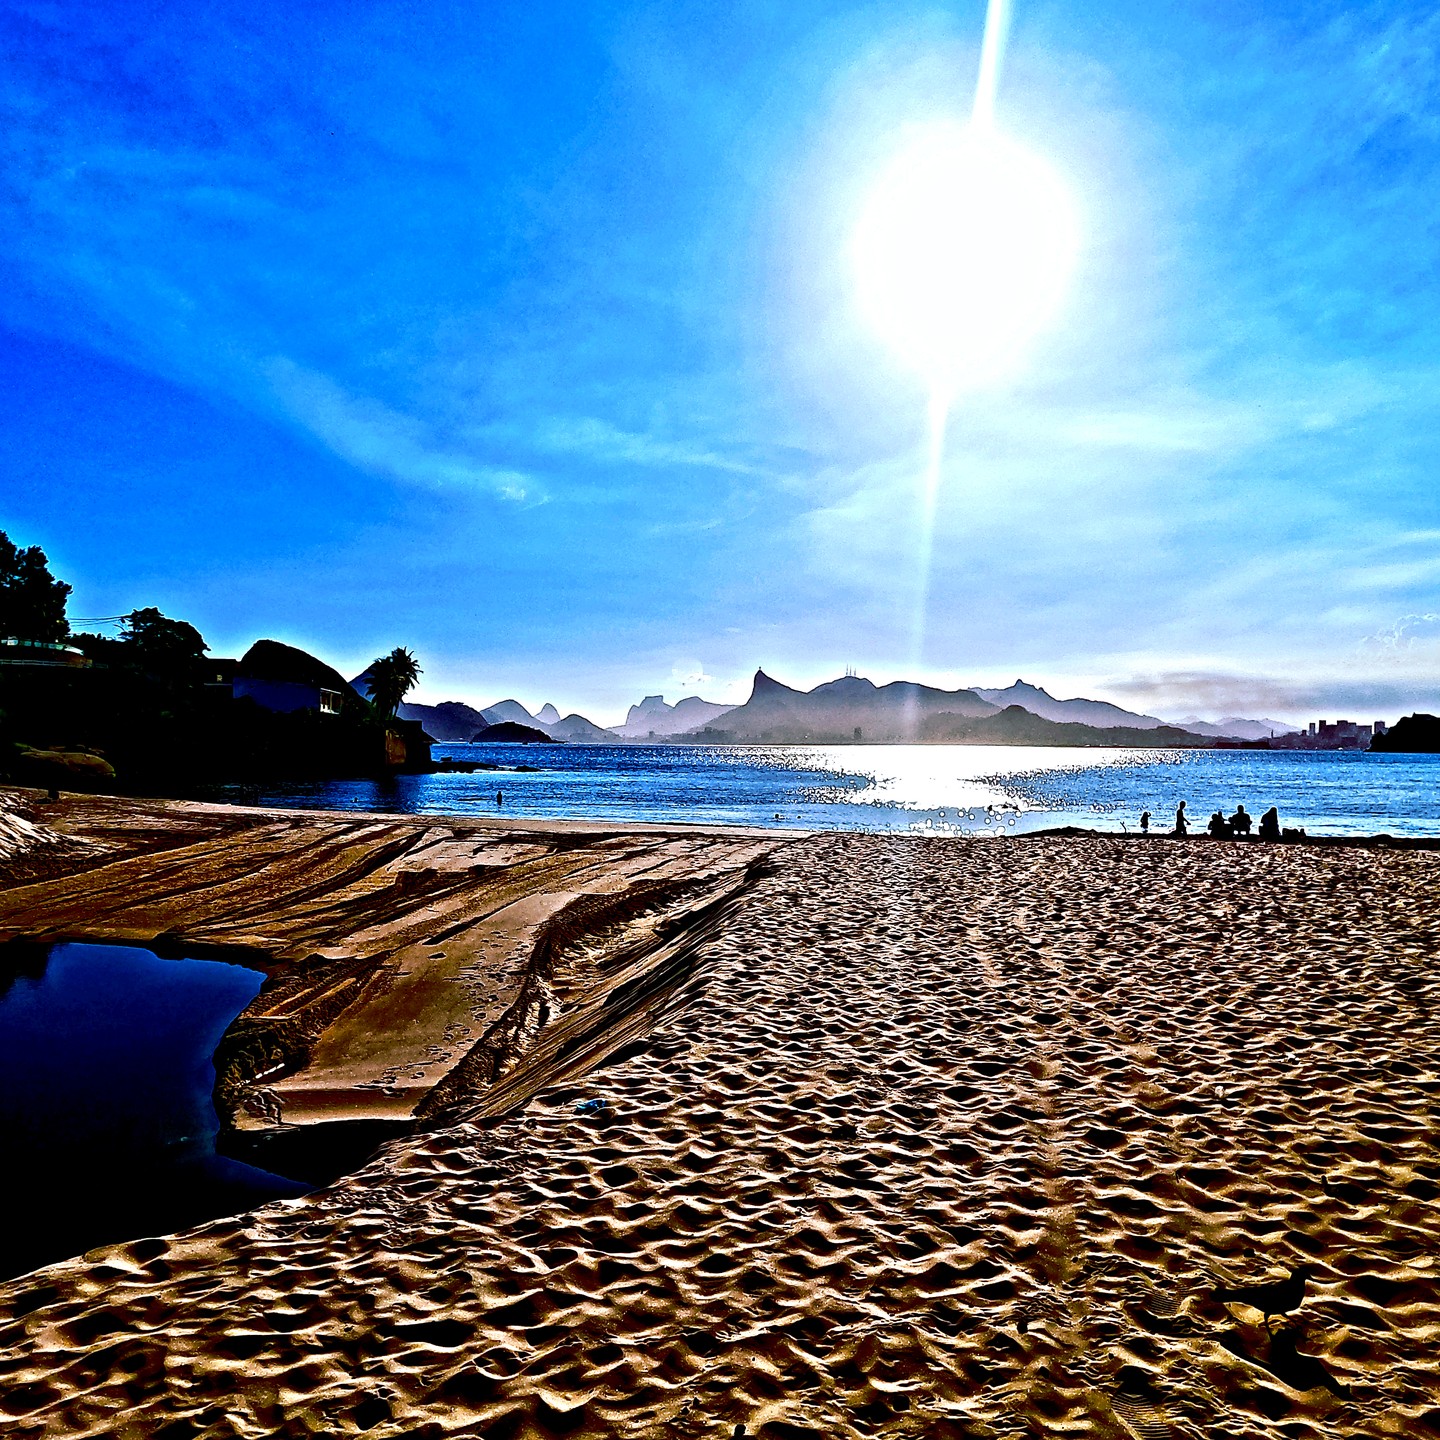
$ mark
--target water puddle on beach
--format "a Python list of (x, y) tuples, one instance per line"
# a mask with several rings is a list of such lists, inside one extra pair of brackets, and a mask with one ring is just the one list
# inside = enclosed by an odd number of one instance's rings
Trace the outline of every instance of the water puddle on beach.
[(12, 1276), (107, 1243), (159, 1235), (306, 1190), (306, 1186), (217, 1154), (214, 1143), (219, 1124), (211, 1099), (214, 1075), (211, 1058), (224, 1029), (257, 994), (264, 976), (244, 967), (218, 961), (162, 958), (144, 949), (107, 945), (67, 944), (52, 946), (0, 945), (0, 1154), (7, 1179), (0, 1198), (0, 1277)]

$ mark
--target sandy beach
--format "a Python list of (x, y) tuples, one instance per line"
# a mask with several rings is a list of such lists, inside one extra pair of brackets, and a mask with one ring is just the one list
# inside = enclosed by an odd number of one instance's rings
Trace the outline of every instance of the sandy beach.
[[(274, 968), (230, 1053), (232, 1122), (292, 1144), (351, 1114), (404, 1128), (361, 1168), (310, 1194), (190, 1231), (97, 1250), (0, 1285), (1, 1433), (27, 1437), (440, 1436), (1097, 1437), (1415, 1437), (1440, 1434), (1440, 1181), (1439, 854), (1435, 850), (1049, 836), (994, 841), (509, 824), (68, 799), (50, 807), (23, 798), (12, 807), (0, 928), (7, 937), (152, 939), (250, 949)], [(1297, 1265), (1311, 1267), (1297, 1304), (1271, 1319), (1222, 1288), (1282, 1278)]]

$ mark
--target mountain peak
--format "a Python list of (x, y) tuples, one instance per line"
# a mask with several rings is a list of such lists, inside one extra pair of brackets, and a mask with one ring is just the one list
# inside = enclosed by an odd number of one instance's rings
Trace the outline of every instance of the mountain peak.
[(1043, 688), (1017, 678), (1013, 685), (1002, 690), (977, 688), (975, 692), (984, 699), (1000, 706), (1019, 705), (1041, 718), (1061, 723), (1080, 723), (1100, 727), (1152, 729), (1164, 723), (1156, 717), (1138, 714), (1109, 703), (1079, 697), (1060, 701)]
[(767, 675), (762, 668), (757, 668), (753, 680), (751, 699), (766, 693), (793, 693), (789, 687)]

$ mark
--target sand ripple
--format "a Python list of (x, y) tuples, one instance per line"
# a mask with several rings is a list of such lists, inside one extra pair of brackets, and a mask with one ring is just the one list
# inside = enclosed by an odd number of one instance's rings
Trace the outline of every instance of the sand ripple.
[[(838, 835), (793, 844), (709, 946), (708, 983), (643, 1043), (501, 1120), (475, 1119), (396, 1142), (363, 1171), (318, 1194), (186, 1234), (100, 1250), (2, 1287), (6, 1433), (27, 1436), (600, 1436), (998, 1436), (1415, 1437), (1440, 1433), (1436, 1097), (1440, 1092), (1435, 970), (1439, 866), (1432, 854), (1060, 838), (994, 843)], [(1303, 1305), (1283, 1322), (1214, 1298), (1216, 1284), (1279, 1277), (1300, 1263), (1314, 1267)]]

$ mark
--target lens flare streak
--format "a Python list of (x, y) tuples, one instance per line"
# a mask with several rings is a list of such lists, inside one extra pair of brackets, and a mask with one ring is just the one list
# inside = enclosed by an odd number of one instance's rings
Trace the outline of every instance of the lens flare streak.
[(989, 0), (983, 36), (980, 64), (971, 123), (978, 129), (993, 128), (995, 97), (1009, 28), (1010, 14), (1010, 0)]
[(859, 307), (873, 330), (925, 384), (928, 397), (925, 453), (920, 495), (913, 661), (922, 665), (937, 513), (948, 421), (960, 394), (1001, 382), (1016, 370), (1029, 346), (1055, 315), (1068, 288), (1079, 247), (1079, 224), (1068, 186), (1044, 159), (995, 128), (995, 107), (1010, 18), (1010, 0), (989, 0), (972, 112), (968, 122), (941, 120), (917, 129), (879, 177), (860, 214), (854, 236), (853, 256)]

